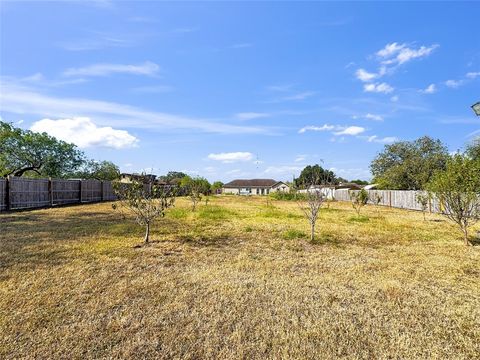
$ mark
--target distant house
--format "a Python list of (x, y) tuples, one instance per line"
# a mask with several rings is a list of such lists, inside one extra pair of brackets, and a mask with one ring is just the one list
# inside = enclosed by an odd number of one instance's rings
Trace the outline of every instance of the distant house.
[(355, 183), (341, 183), (337, 185), (312, 185), (307, 189), (303, 189), (298, 191), (299, 193), (303, 193), (319, 191), (328, 199), (330, 199), (330, 200), (335, 198), (335, 191), (338, 190), (359, 190), (363, 187)]
[(356, 184), (357, 183), (351, 183), (347, 182), (345, 183), (341, 183), (335, 186), (335, 189), (342, 189), (357, 190), (361, 190), (364, 186)]
[(290, 192), (290, 187), (282, 181), (278, 181), (271, 179), (239, 179), (231, 181), (223, 186), (223, 194), (248, 195), (267, 195), (272, 192)]

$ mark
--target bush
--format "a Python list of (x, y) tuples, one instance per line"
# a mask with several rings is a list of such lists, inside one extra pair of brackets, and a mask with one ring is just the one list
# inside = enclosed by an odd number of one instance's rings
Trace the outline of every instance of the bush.
[(305, 194), (302, 194), (294, 192), (274, 192), (269, 194), (270, 198), (274, 199), (275, 200), (291, 201), (300, 200), (304, 200), (305, 198)]
[(463, 155), (457, 154), (452, 157), (447, 163), (447, 168), (443, 171), (438, 171), (429, 184), (428, 188), (441, 202), (444, 207), (443, 215), (458, 225), (463, 232), (465, 244), (471, 245), (468, 238), (468, 229), (472, 226), (479, 220), (480, 216), (480, 162)]

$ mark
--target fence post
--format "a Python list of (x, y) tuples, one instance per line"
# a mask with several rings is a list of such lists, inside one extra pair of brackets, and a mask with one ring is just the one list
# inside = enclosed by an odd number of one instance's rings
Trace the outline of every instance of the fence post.
[(10, 174), (6, 179), (6, 188), (5, 197), (6, 209), (7, 211), (11, 210), (11, 201), (10, 190), (11, 186), (10, 185)]
[(101, 180), (101, 201), (105, 201), (104, 196), (104, 182), (105, 181)]
[(48, 182), (48, 189), (50, 204), (50, 206), (52, 206), (54, 205), (53, 192), (53, 188), (52, 179), (53, 178), (49, 177)]
[(82, 181), (84, 180), (79, 180), (79, 203), (82, 203)]

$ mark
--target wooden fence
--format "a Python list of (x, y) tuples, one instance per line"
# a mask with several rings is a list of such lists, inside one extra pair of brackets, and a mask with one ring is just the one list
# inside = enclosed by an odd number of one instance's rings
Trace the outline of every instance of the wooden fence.
[(85, 203), (116, 200), (111, 181), (87, 180), (44, 179), (35, 179), (19, 177), (9, 177), (6, 179), (0, 179), (0, 211), (47, 207), (59, 205), (79, 203)]
[[(375, 199), (378, 195), (380, 200), (379, 205), (387, 206), (397, 208), (416, 210), (422, 210), (422, 207), (416, 198), (418, 194), (426, 194), (422, 191), (389, 190), (366, 190), (369, 195), (369, 203), (373, 204)], [(340, 189), (335, 191), (334, 196), (336, 200), (343, 201), (351, 201), (351, 193), (357, 193), (359, 190)], [(434, 198), (430, 198), (427, 211), (434, 212), (441, 212), (440, 202)]]

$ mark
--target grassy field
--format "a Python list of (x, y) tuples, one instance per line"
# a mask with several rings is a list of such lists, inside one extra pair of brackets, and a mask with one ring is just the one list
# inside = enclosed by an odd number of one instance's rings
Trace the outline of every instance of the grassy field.
[(334, 203), (321, 211), (317, 240), (312, 244), (308, 239), (308, 225), (295, 202), (272, 201), (268, 206), (265, 198), (218, 197), (192, 213), (186, 200), (181, 199), (153, 229), (151, 245), (138, 248), (133, 247), (142, 241), (143, 229), (130, 221), (123, 221), (108, 203), (31, 211), (0, 215), (0, 359), (23, 358), (153, 358), (218, 359), (235, 358), (254, 359), (403, 358), (446, 358), (471, 359), (480, 357), (480, 246), (466, 248), (457, 229), (437, 215), (429, 215), (425, 222), (421, 213), (368, 206), (358, 218), (348, 203)]

